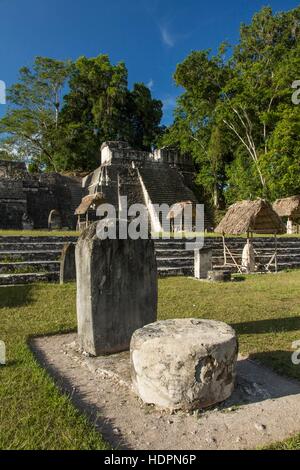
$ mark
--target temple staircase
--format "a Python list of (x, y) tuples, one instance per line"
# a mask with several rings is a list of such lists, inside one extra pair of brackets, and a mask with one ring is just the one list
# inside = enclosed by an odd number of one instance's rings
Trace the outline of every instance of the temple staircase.
[[(0, 285), (7, 285), (24, 284), (43, 281), (48, 282), (57, 282), (59, 278), (60, 258), (64, 242), (76, 242), (77, 238), (69, 236), (64, 237), (48, 236), (37, 237), (33, 236), (27, 237), (6, 236), (0, 238)], [(155, 246), (159, 276), (184, 276), (193, 275), (194, 253), (186, 250), (184, 240), (172, 239), (164, 240), (155, 240)], [(300, 269), (300, 238), (278, 238), (278, 270), (295, 269)], [(274, 238), (254, 238), (254, 248), (260, 254), (260, 263), (267, 263), (274, 251)], [(221, 238), (207, 238), (205, 244), (212, 247), (213, 253), (213, 266), (217, 268), (223, 266), (223, 248)], [(242, 238), (228, 238), (227, 244), (239, 263), (246, 240)]]

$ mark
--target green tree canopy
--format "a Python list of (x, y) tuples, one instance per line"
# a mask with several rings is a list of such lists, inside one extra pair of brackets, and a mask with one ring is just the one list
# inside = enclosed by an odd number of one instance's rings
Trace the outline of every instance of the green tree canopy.
[(271, 8), (264, 8), (255, 15), (250, 25), (241, 25), (240, 39), (229, 59), (226, 45), (222, 45), (217, 55), (213, 56), (210, 51), (194, 51), (178, 66), (174, 77), (177, 84), (185, 89), (183, 94), (179, 97), (175, 114), (175, 121), (164, 137), (164, 142), (177, 143), (181, 149), (192, 154), (199, 163), (198, 181), (209, 193), (216, 206), (219, 204), (216, 190), (224, 194), (228, 202), (247, 197), (251, 198), (262, 196), (273, 198), (294, 194), (300, 191), (300, 182), (298, 174), (300, 159), (297, 132), (299, 125), (299, 110), (291, 102), (293, 80), (299, 79), (300, 67), (300, 7), (291, 11), (274, 14)]
[[(127, 77), (128, 73), (124, 63), (113, 65), (106, 54), (93, 58), (81, 57), (74, 62), (63, 62), (52, 59), (37, 57), (31, 70), (27, 67), (21, 69), (19, 82), (11, 87), (8, 94), (9, 110), (5, 117), (0, 121), (0, 131), (4, 143), (18, 152), (19, 158), (27, 158), (31, 163), (31, 169), (43, 168), (56, 171), (69, 170), (92, 170), (99, 164), (99, 151), (101, 143), (107, 140), (126, 140), (135, 147), (141, 149), (150, 149), (156, 142), (162, 131), (160, 124), (162, 116), (162, 102), (152, 98), (150, 90), (143, 83), (135, 84), (132, 91), (128, 90)], [(61, 98), (63, 90), (68, 92)]]
[(19, 82), (11, 87), (8, 91), (8, 98), (9, 108), (7, 113), (0, 122), (0, 132), (3, 136), (2, 141), (22, 158), (29, 158), (37, 161), (39, 165), (45, 165), (52, 168), (57, 169), (55, 156), (58, 142), (57, 138), (59, 115), (61, 104), (61, 94), (70, 70), (70, 63), (41, 57), (37, 57), (31, 70), (27, 67), (23, 67), (20, 71)]

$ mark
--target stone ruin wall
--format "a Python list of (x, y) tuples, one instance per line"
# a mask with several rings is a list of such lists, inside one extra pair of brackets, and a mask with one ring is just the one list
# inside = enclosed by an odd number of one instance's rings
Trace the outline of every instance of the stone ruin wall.
[(191, 200), (194, 204), (198, 201), (194, 194), (194, 169), (192, 161), (185, 156), (181, 156), (176, 150), (167, 148), (156, 150), (152, 153), (132, 149), (126, 142), (107, 142), (101, 146), (101, 166), (89, 175), (82, 179), (53, 173), (37, 174), (29, 174), (25, 164), (20, 162), (0, 161), (0, 229), (23, 229), (22, 218), (25, 213), (33, 221), (34, 229), (47, 229), (49, 213), (54, 209), (59, 212), (62, 220), (62, 227), (75, 229), (76, 223), (75, 210), (79, 205), (83, 196), (99, 191), (103, 192), (107, 201), (117, 207), (119, 195), (127, 195), (129, 204), (138, 203), (144, 203), (144, 197), (140, 179), (142, 178), (153, 204), (166, 203), (170, 205), (185, 200)]
[(48, 174), (29, 174), (24, 163), (0, 161), (0, 229), (22, 229), (22, 218), (24, 213), (33, 221), (35, 229), (48, 229), (48, 217), (52, 209), (56, 209), (60, 213), (63, 227), (74, 229), (76, 226), (76, 218), (74, 212), (82, 197), (81, 180), (54, 173)]
[[(82, 180), (83, 188), (87, 193), (92, 194), (99, 192), (103, 194), (104, 199), (118, 209), (120, 196), (127, 196), (128, 207), (132, 204), (146, 204), (152, 221), (152, 227), (154, 231), (161, 231), (161, 224), (152, 205), (167, 204), (171, 206), (179, 202), (190, 201), (194, 204), (199, 203), (195, 193), (195, 169), (191, 159), (181, 155), (177, 150), (164, 148), (156, 150), (152, 153), (134, 150), (125, 142), (105, 142), (101, 148), (101, 166)], [(205, 220), (205, 226), (209, 227), (209, 221)]]

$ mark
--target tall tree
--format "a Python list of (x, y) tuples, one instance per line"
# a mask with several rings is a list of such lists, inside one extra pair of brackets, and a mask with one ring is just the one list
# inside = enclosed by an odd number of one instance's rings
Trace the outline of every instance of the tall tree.
[(164, 144), (179, 146), (182, 152), (192, 154), (199, 167), (199, 172), (197, 180), (202, 186), (214, 205), (218, 207), (222, 197), (225, 172), (225, 163), (230, 157), (230, 153), (224, 132), (224, 123), (219, 123), (217, 117), (217, 106), (224, 86), (231, 72), (224, 60), (224, 54), (226, 50), (226, 44), (220, 46), (218, 56), (211, 56), (210, 51), (194, 51), (177, 67), (174, 77), (176, 84), (184, 88), (184, 92), (178, 99), (174, 123), (162, 139)]
[(61, 103), (61, 94), (65, 83), (69, 75), (70, 63), (41, 57), (37, 57), (32, 68), (24, 67), (20, 70), (19, 82), (11, 87), (8, 91), (9, 110), (0, 123), (0, 132), (2, 136), (2, 141), (16, 154), (20, 157), (33, 159), (41, 166), (45, 165), (50, 168), (57, 169), (57, 164), (55, 156), (58, 142), (57, 137), (59, 114)]
[(11, 154), (6, 150), (4, 149), (0, 149), (0, 160), (14, 160), (15, 158), (15, 156)]
[[(299, 120), (299, 111), (291, 104), (292, 83), (299, 78), (300, 62), (300, 7), (290, 11), (274, 14), (270, 8), (264, 8), (256, 14), (250, 25), (241, 25), (240, 40), (229, 59), (225, 60), (223, 54), (226, 50), (223, 45), (217, 55), (213, 56), (207, 51), (192, 52), (177, 68), (175, 75), (175, 82), (184, 88), (183, 94), (179, 97), (173, 126), (167, 132), (163, 141), (176, 143), (183, 149), (193, 154), (200, 167), (198, 181), (210, 194), (216, 206), (217, 202), (213, 174), (218, 181), (228, 202), (241, 198), (263, 196), (274, 198), (298, 191), (297, 169), (300, 161), (299, 148), (297, 142), (297, 132)], [(216, 160), (220, 170), (215, 170)], [(276, 174), (278, 168), (281, 179)]]
[(300, 29), (300, 8), (290, 12), (273, 15), (271, 8), (264, 8), (255, 15), (251, 24), (242, 26), (240, 41), (236, 47), (230, 65), (235, 74), (227, 83), (223, 90), (223, 98), (219, 106), (220, 116), (225, 124), (232, 133), (232, 137), (241, 145), (252, 162), (260, 181), (262, 195), (269, 196), (268, 169), (262, 165), (262, 159), (270, 150), (269, 143), (273, 132), (281, 118), (281, 114), (276, 112), (278, 105), (283, 103), (291, 107), (291, 89), (292, 77), (297, 75), (300, 65), (299, 47)]
[[(106, 140), (127, 140), (135, 147), (142, 149), (149, 149), (154, 145), (162, 131), (160, 124), (162, 113), (162, 103), (152, 98), (150, 90), (143, 84), (135, 84), (132, 91), (128, 90), (127, 77), (128, 73), (124, 63), (113, 65), (106, 54), (93, 58), (81, 57), (73, 63), (59, 61), (47, 58), (37, 57), (31, 70), (26, 67), (21, 69), (19, 82), (11, 87), (8, 94), (9, 110), (5, 117), (0, 120), (0, 132), (3, 141), (18, 158), (28, 159), (32, 170), (42, 169), (59, 171), (68, 170), (92, 170), (99, 164), (99, 151), (101, 143)], [(62, 98), (62, 92), (65, 88), (69, 92)]]
[(128, 91), (127, 80), (127, 70), (123, 62), (116, 65), (111, 64), (108, 55), (101, 55), (90, 59), (82, 57), (75, 62), (69, 84), (70, 90), (64, 100), (64, 105), (60, 116), (62, 127), (61, 165), (71, 169), (94, 169), (99, 162), (99, 148), (102, 142), (109, 140), (125, 140), (135, 147), (141, 149), (150, 149), (156, 142), (158, 134), (161, 132), (160, 123), (162, 115), (162, 102), (152, 99), (150, 90), (143, 84), (135, 84), (132, 91)]
[(99, 148), (102, 142), (108, 139), (117, 139), (122, 126), (119, 110), (126, 96), (127, 88), (127, 69), (123, 63), (112, 65), (107, 55), (101, 55), (95, 58), (80, 57), (73, 65), (69, 85), (69, 93), (65, 95), (63, 107), (60, 114), (61, 130), (60, 140), (61, 144), (59, 151), (60, 157), (60, 168), (65, 169), (93, 169), (99, 162)]
[(124, 109), (125, 113), (124, 119), (127, 123), (128, 133), (127, 139), (133, 147), (144, 150), (151, 150), (152, 145), (156, 144), (157, 140), (162, 133), (162, 128), (159, 126), (162, 118), (162, 102), (152, 98), (150, 89), (142, 83), (135, 83), (133, 89), (133, 90), (128, 93)]

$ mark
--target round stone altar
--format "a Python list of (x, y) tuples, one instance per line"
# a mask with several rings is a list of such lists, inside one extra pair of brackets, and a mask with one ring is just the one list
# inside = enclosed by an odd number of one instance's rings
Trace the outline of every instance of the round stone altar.
[(162, 408), (190, 410), (207, 407), (225, 400), (232, 394), (235, 385), (236, 365), (238, 350), (238, 343), (235, 331), (228, 325), (224, 323), (210, 320), (196, 319), (175, 319), (153, 323), (135, 331), (131, 340), (130, 352), (132, 381), (134, 389), (143, 401), (149, 404), (154, 404)]

